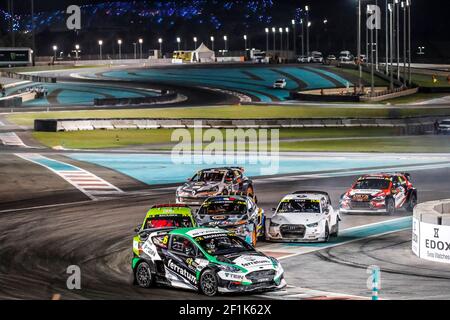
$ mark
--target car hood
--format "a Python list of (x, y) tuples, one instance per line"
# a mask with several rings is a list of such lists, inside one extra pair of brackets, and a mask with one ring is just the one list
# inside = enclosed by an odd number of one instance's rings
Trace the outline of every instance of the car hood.
[(224, 214), (222, 215), (208, 215), (200, 217), (198, 217), (198, 221), (199, 225), (203, 226), (216, 227), (229, 227), (242, 224), (244, 222), (248, 219), (247, 215)]
[(190, 182), (185, 184), (180, 188), (184, 191), (190, 192), (194, 191), (197, 192), (208, 191), (215, 187), (220, 186), (220, 182)]
[(284, 213), (282, 214), (278, 214), (274, 216), (271, 220), (275, 223), (280, 224), (293, 224), (297, 225), (304, 224), (308, 224), (315, 223), (322, 220), (324, 218), (324, 214), (320, 213)]
[(274, 267), (274, 262), (268, 257), (262, 254), (258, 253), (249, 254), (231, 255), (224, 256), (234, 264), (245, 269), (249, 271), (249, 272), (257, 270), (272, 268)]
[(381, 192), (383, 192), (383, 190), (379, 189), (353, 189), (348, 192), (349, 196), (353, 196), (358, 194), (359, 195), (369, 195), (373, 196), (380, 193)]

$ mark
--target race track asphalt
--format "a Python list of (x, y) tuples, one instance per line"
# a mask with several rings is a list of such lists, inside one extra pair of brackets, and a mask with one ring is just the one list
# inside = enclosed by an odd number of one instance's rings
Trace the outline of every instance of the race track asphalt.
[[(0, 212), (0, 299), (51, 299), (53, 295), (60, 294), (62, 299), (205, 299), (196, 293), (165, 288), (157, 288), (146, 290), (133, 286), (130, 265), (133, 230), (142, 220), (146, 211), (152, 204), (174, 201), (173, 189), (162, 188), (144, 189), (135, 188), (129, 194), (113, 199), (31, 209), (6, 211)], [(314, 251), (281, 259), (286, 271), (286, 278), (290, 286), (367, 297), (371, 294), (366, 288), (366, 267), (375, 264), (382, 268), (383, 287), (380, 296), (389, 299), (435, 298), (450, 299), (450, 266), (433, 264), (416, 259), (409, 250), (410, 230), (400, 230), (388, 234), (362, 238), (330, 248), (318, 248)], [(329, 191), (335, 206), (339, 197), (357, 176), (350, 175), (325, 178), (313, 178), (295, 181), (282, 181), (268, 183), (263, 179), (255, 179), (255, 185), (259, 199), (259, 205), (269, 212), (285, 194), (301, 189), (316, 189)], [(429, 170), (415, 170), (412, 177), (419, 191), (419, 202), (449, 197), (450, 179), (449, 167)], [(343, 230), (353, 227), (405, 217), (407, 213), (400, 211), (393, 218), (382, 215), (345, 215), (341, 226)], [(66, 288), (66, 270), (69, 265), (77, 265), (81, 267), (82, 289), (71, 291)], [(271, 298), (270, 294), (262, 296), (237, 295), (221, 297), (231, 299), (256, 298)], [(70, 202), (73, 190), (67, 188), (67, 195), (61, 194), (60, 198)], [(22, 162), (22, 172), (27, 173), (30, 167), (27, 162)], [(273, 244), (261, 243), (257, 247), (263, 251)], [(28, 206), (33, 206), (33, 199), (28, 199)], [(47, 186), (52, 189), (52, 181)], [(10, 161), (2, 154), (6, 162)], [(56, 175), (54, 181), (58, 182)]]

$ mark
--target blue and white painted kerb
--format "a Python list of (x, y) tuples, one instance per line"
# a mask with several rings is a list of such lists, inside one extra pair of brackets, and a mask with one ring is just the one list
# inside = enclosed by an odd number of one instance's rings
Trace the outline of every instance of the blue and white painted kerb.
[(93, 200), (98, 200), (99, 197), (106, 197), (123, 194), (124, 192), (115, 186), (101, 178), (85, 170), (70, 164), (45, 157), (39, 154), (31, 153), (25, 154), (16, 154), (16, 156), (44, 167), (53, 172), (65, 180), (77, 189)]

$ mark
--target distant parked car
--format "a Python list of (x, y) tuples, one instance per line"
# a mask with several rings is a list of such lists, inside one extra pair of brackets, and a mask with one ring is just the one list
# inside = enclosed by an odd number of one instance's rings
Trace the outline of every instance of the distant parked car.
[(336, 61), (337, 59), (338, 58), (334, 55), (328, 55), (326, 59), (326, 60), (331, 61)]
[(302, 56), (298, 57), (297, 61), (300, 63), (310, 63), (311, 61), (311, 57), (305, 56)]
[(437, 127), (437, 134), (441, 134), (446, 135), (450, 134), (450, 119), (446, 119), (440, 122), (439, 123)]
[(275, 89), (285, 89), (287, 85), (287, 83), (286, 79), (279, 79), (274, 82), (273, 87)]
[(342, 62), (352, 62), (354, 60), (354, 56), (352, 55), (350, 51), (341, 51), (339, 57), (339, 61)]
[(322, 53), (317, 51), (313, 51), (311, 54), (311, 62), (316, 63), (323, 63), (324, 59), (323, 60), (323, 55)]

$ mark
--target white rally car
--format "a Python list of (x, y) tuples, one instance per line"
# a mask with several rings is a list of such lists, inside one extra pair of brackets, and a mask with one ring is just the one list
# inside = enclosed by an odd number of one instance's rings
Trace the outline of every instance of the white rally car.
[(337, 237), (339, 232), (339, 223), (341, 220), (338, 212), (333, 209), (329, 195), (325, 192), (313, 191), (299, 191), (284, 197), (276, 209), (274, 209), (274, 214), (270, 219), (266, 219), (266, 240), (280, 242), (328, 242), (331, 237)]

